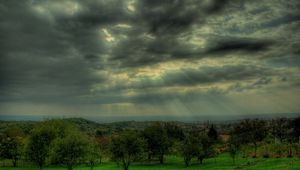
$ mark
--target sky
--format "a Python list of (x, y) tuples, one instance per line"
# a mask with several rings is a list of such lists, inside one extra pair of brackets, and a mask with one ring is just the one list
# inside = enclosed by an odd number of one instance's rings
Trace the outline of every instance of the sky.
[(300, 113), (300, 26), (300, 0), (86, 0), (0, 0), (0, 117), (6, 115), (82, 116), (103, 117), (128, 117), (132, 116), (143, 117), (197, 117), (201, 116), (216, 117), (240, 116), (281, 113)]

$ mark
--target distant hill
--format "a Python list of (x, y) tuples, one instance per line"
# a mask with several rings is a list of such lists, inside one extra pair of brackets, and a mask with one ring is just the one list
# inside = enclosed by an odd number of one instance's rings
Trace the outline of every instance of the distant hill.
[[(128, 129), (132, 129), (141, 130), (150, 125), (154, 123), (160, 121), (123, 121), (107, 123), (101, 123), (93, 121), (88, 119), (80, 118), (63, 118), (64, 121), (70, 122), (75, 125), (78, 129), (91, 135), (107, 135), (118, 132)], [(187, 122), (175, 121), (166, 121), (171, 122), (185, 129), (189, 129), (195, 127), (207, 127), (211, 124), (214, 124), (218, 131), (222, 133), (226, 133), (230, 124), (234, 124), (238, 122), (243, 119), (250, 118), (258, 118), (268, 120), (281, 117), (285, 117), (290, 118), (300, 116), (300, 113), (295, 113), (291, 114), (278, 114), (274, 115), (265, 114), (240, 117), (235, 117), (235, 119), (222, 120), (216, 121), (196, 121), (199, 120), (208, 120), (206, 119), (194, 119), (194, 121)], [(12, 127), (18, 127), (24, 130), (25, 133), (29, 133), (30, 131), (38, 121), (25, 120), (21, 121), (6, 121), (0, 120), (0, 133), (6, 129)], [(48, 118), (46, 119), (52, 119)]]
[[(141, 130), (148, 126), (158, 121), (126, 121), (122, 122), (104, 123), (99, 123), (89, 120), (82, 118), (64, 118), (66, 119), (62, 119), (62, 120), (69, 122), (73, 124), (80, 130), (89, 134), (95, 134), (104, 135), (122, 131), (122, 130), (131, 129)], [(0, 132), (3, 131), (8, 128), (15, 126), (25, 130), (26, 133), (29, 133), (36, 123), (40, 122), (38, 121), (0, 121)], [(189, 127), (191, 127), (196, 125), (195, 123), (173, 122), (174, 123), (184, 128)]]

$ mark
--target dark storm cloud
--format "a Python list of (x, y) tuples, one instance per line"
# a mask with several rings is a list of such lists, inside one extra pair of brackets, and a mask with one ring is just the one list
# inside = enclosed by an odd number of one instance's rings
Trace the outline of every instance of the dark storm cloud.
[(241, 39), (237, 39), (235, 40), (223, 40), (218, 42), (214, 42), (216, 45), (207, 51), (207, 53), (222, 53), (220, 54), (231, 52), (239, 52), (241, 51), (249, 53), (253, 53), (266, 50), (273, 44), (275, 44), (271, 41), (263, 40), (253, 40)]
[(178, 34), (187, 29), (198, 20), (201, 13), (201, 7), (200, 9), (201, 2), (197, 1), (190, 0), (186, 1), (182, 0), (168, 0), (164, 1), (156, 0), (143, 0), (138, 2), (138, 14), (140, 18), (141, 16), (141, 21), (145, 22), (147, 28), (149, 33), (156, 35), (164, 36), (166, 34)]
[(94, 53), (102, 53), (105, 49), (101, 39), (95, 40), (98, 34), (96, 29), (88, 28), (82, 29), (80, 26), (72, 31), (60, 29), (67, 27), (59, 22), (62, 16), (48, 16), (51, 10), (46, 8), (45, 14), (40, 14), (32, 8), (36, 5), (43, 5), (43, 3), (51, 3), (55, 1), (35, 1), (34, 4), (29, 1), (1, 1), (1, 11), (0, 15), (1, 21), (1, 50), (1, 81), (0, 86), (1, 100), (8, 98), (14, 99), (41, 100), (48, 97), (48, 100), (55, 100), (59, 99), (63, 101), (65, 97), (85, 95), (88, 94), (92, 84), (104, 82), (106, 78), (104, 74), (97, 73), (97, 69), (101, 62), (88, 62), (93, 59)]
[(41, 16), (35, 14), (30, 5), (29, 1), (5, 1), (5, 3), (1, 3), (2, 5), (2, 9), (0, 14), (1, 22), (1, 47), (2, 55), (6, 56), (18, 54), (31, 53), (37, 53), (43, 56), (47, 55), (56, 56), (59, 54), (65, 54), (66, 45), (64, 43), (64, 35), (56, 31), (51, 28), (51, 23)]
[(21, 58), (12, 58), (11, 56), (10, 60), (11, 64), (1, 68), (1, 72), (3, 73), (2, 79), (5, 83), (5, 86), (0, 90), (7, 93), (10, 92), (15, 96), (23, 95), (26, 96), (28, 95), (33, 96), (48, 96), (52, 97), (56, 96), (75, 96), (88, 94), (92, 84), (104, 82), (106, 79), (105, 75), (98, 74), (94, 73), (95, 70), (87, 63), (84, 62), (83, 59), (76, 58), (64, 59), (52, 60), (54, 59), (41, 59), (36, 57)]
[[(222, 1), (216, 0), (208, 2), (193, 0), (168, 0), (164, 1), (156, 0), (142, 0), (137, 2), (135, 16), (131, 23), (134, 26), (133, 31), (134, 35), (129, 34), (128, 39), (119, 43), (112, 56), (112, 60), (118, 60), (120, 65), (124, 67), (137, 67), (154, 64), (167, 61), (179, 59), (199, 58), (203, 57), (203, 50), (195, 45), (192, 45), (178, 39), (181, 35), (188, 34), (194, 24), (200, 26), (205, 23), (205, 19), (211, 15), (221, 11), (227, 3), (227, 1)], [(150, 34), (151, 38), (142, 36), (146, 34)]]
[(214, 0), (210, 3), (212, 4), (206, 8), (206, 12), (212, 14), (221, 12), (227, 4), (228, 4), (229, 0)]
[(187, 0), (163, 0), (165, 1), (157, 0), (142, 0), (137, 2), (137, 9), (138, 17), (142, 22), (146, 23), (148, 30), (151, 34), (162, 36), (169, 34), (178, 34), (182, 33), (191, 27), (194, 23), (203, 23), (208, 15), (214, 14), (220, 12), (225, 8), (228, 3), (228, 0), (213, 0), (209, 1)]
[(155, 64), (163, 62), (172, 60), (181, 59), (193, 58), (201, 55), (201, 50), (193, 47), (194, 46), (169, 37), (163, 36), (165, 37), (158, 37), (155, 39), (146, 39), (142, 37), (136, 38), (132, 38), (121, 43), (114, 51), (112, 60), (116, 60), (120, 61), (121, 66), (126, 67), (139, 67), (147, 65)]
[[(276, 64), (286, 67), (298, 67), (299, 60), (298, 39), (291, 43), (286, 36), (291, 33), (287, 28), (284, 34), (275, 38), (271, 35), (265, 39), (238, 34), (246, 32), (238, 15), (245, 10), (247, 2), (222, 0), (201, 1), (197, 0), (138, 0), (133, 2), (134, 9), (129, 9), (128, 1), (122, 0), (60, 1), (34, 0), (22, 1), (12, 0), (4, 1), (0, 0), (0, 87), (1, 101), (15, 100), (38, 101), (57, 101), (65, 102), (70, 98), (74, 99), (91, 95), (94, 86), (109, 84), (112, 80), (113, 74), (118, 71), (131, 72), (138, 68), (168, 62), (182, 60), (192, 61), (205, 58), (222, 57), (227, 58), (227, 54), (253, 54), (253, 60), (258, 57), (256, 52), (266, 52), (270, 57), (270, 68)], [(225, 82), (258, 79), (254, 86), (271, 83), (270, 79), (262, 77), (273, 74), (271, 69), (254, 65), (235, 65), (220, 67), (179, 68), (173, 72), (166, 72), (160, 75), (160, 80), (156, 79), (142, 78), (136, 82), (127, 86), (122, 84), (111, 89), (104, 89), (106, 94), (122, 92), (123, 89), (132, 89), (136, 90), (177, 86), (191, 86), (221, 83)], [(96, 101), (100, 103), (135, 102), (141, 101), (166, 100), (171, 96), (172, 92), (163, 94), (158, 90), (156, 94), (146, 93), (130, 97), (119, 94), (108, 96), (92, 97), (91, 101)], [(274, 18), (270, 13), (271, 19), (257, 26), (247, 28), (249, 33), (254, 33), (259, 29), (274, 28), (284, 25), (299, 24), (299, 15), (293, 12)], [(249, 18), (265, 12), (273, 10), (272, 7), (251, 10)], [(233, 18), (237, 21), (236, 28), (226, 28), (226, 21)], [(201, 28), (211, 24), (217, 28), (211, 29), (212, 33), (205, 34)], [(204, 44), (190, 43), (191, 37), (203, 40)], [(281, 46), (276, 46), (278, 41), (289, 48), (282, 50)], [(113, 40), (109, 41), (105, 34), (104, 30), (108, 32)], [(279, 54), (278, 50), (286, 54), (274, 57), (273, 53)], [(216, 18), (225, 18), (220, 24)], [(295, 38), (300, 31), (294, 29)], [(126, 28), (118, 27), (122, 23)]]

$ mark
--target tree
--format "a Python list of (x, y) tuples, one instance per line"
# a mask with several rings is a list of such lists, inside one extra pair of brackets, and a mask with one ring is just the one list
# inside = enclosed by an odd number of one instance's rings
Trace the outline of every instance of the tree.
[(238, 132), (236, 128), (234, 134), (237, 135), (238, 135), (241, 140), (239, 141), (244, 144), (251, 143), (254, 145), (254, 153), (253, 157), (255, 158), (257, 156), (257, 152), (258, 142), (260, 142), (265, 138), (267, 134), (267, 130), (265, 121), (257, 119), (252, 120), (248, 119), (241, 121), (239, 125)]
[(60, 164), (66, 167), (67, 167), (68, 170), (72, 170), (74, 166), (75, 166), (82, 161), (83, 161), (88, 152), (88, 146), (89, 144), (87, 140), (87, 137), (82, 134), (78, 132), (70, 132), (66, 137), (58, 139), (55, 141), (52, 155), (52, 162), (56, 164)]
[(102, 161), (102, 157), (106, 155), (109, 155), (110, 151), (110, 137), (108, 136), (103, 136), (99, 137), (100, 136), (96, 137), (96, 140), (97, 144), (99, 147), (100, 152), (99, 156), (100, 160), (99, 158), (99, 163), (103, 162)]
[(215, 129), (213, 125), (210, 126), (212, 127), (210, 127), (208, 132), (207, 135), (212, 142), (216, 142), (218, 139), (218, 133), (216, 129)]
[(171, 122), (166, 122), (164, 125), (165, 130), (166, 128), (167, 135), (169, 139), (172, 142), (176, 140), (179, 141), (181, 141), (185, 139), (185, 137), (183, 129), (175, 123)]
[(48, 120), (40, 123), (35, 126), (32, 130), (27, 142), (26, 149), (26, 154), (29, 159), (30, 160), (34, 162), (41, 170), (46, 163), (46, 159), (49, 158), (50, 153), (50, 149), (52, 145), (52, 142), (57, 138), (62, 138), (68, 134), (69, 132), (73, 127), (71, 124), (66, 122), (67, 121), (59, 120)]
[(295, 134), (294, 132), (295, 135), (298, 139), (299, 142), (300, 132), (300, 116), (296, 118), (295, 118), (293, 122), (294, 130)]
[(140, 137), (140, 136), (137, 132), (133, 131), (126, 131), (119, 135), (117, 135), (112, 137), (110, 150), (112, 155), (112, 158), (114, 161), (121, 162), (122, 166), (124, 170), (128, 170), (131, 163), (140, 159), (143, 152), (143, 149), (145, 145), (145, 143), (144, 139)]
[(277, 118), (279, 119), (272, 120), (271, 125), (271, 132), (273, 136), (277, 139), (279, 139), (280, 143), (282, 143), (287, 139), (288, 135), (287, 131), (288, 132), (291, 127), (292, 129), (290, 121), (286, 118)]
[(17, 161), (20, 159), (23, 147), (23, 139), (24, 135), (23, 131), (19, 128), (15, 127), (7, 129), (1, 136), (0, 141), (0, 157), (6, 159), (11, 159), (14, 167), (18, 166), (17, 165)]
[(45, 164), (46, 159), (49, 155), (50, 147), (51, 143), (55, 138), (55, 130), (54, 132), (52, 128), (41, 127), (43, 128), (36, 128), (34, 129), (29, 137), (28, 144), (27, 142), (26, 152), (29, 159), (30, 160), (37, 164), (40, 169), (42, 169)]
[(90, 141), (88, 147), (87, 153), (87, 157), (86, 158), (91, 169), (92, 170), (93, 170), (94, 167), (96, 163), (100, 162), (101, 164), (101, 154), (100, 147), (97, 142), (93, 139), (88, 140)]
[(169, 150), (172, 144), (170, 143), (173, 141), (169, 140), (167, 131), (162, 123), (157, 123), (144, 129), (143, 134), (144, 138), (146, 139), (147, 143), (148, 160), (150, 160), (152, 156), (158, 156), (158, 157), (160, 164), (163, 164), (164, 162), (164, 156)]
[(187, 135), (182, 143), (181, 148), (181, 152), (184, 159), (184, 160), (186, 167), (190, 166), (191, 159), (196, 156), (198, 155), (199, 151), (199, 145), (197, 138), (191, 135)]
[(229, 153), (232, 159), (233, 164), (235, 164), (235, 159), (236, 155), (238, 152), (240, 148), (241, 142), (240, 137), (235, 134), (231, 134), (229, 141)]
[(202, 133), (198, 135), (198, 143), (199, 147), (197, 157), (201, 164), (202, 164), (204, 159), (209, 157), (214, 154), (213, 153), (214, 149), (213, 148), (213, 144), (209, 139), (207, 135), (203, 133)]

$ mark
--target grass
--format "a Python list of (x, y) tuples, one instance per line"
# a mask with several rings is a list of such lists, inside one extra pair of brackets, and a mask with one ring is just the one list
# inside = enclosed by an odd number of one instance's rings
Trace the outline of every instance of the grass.
[[(195, 160), (192, 161), (192, 165), (189, 167), (185, 167), (183, 161), (181, 157), (174, 156), (170, 156), (166, 157), (166, 162), (163, 166), (157, 163), (136, 163), (131, 165), (129, 169), (132, 170), (200, 170), (198, 169), (205, 170), (300, 170), (300, 158), (247, 158), (249, 159), (238, 157), (236, 160), (236, 164), (233, 166), (232, 161), (228, 154), (222, 154), (216, 158), (206, 159), (202, 165)], [(94, 170), (121, 170), (122, 168), (118, 166), (113, 162), (105, 162), (100, 165), (95, 167), (94, 166)], [(20, 168), (4, 167), (0, 167), (0, 170), (38, 170), (38, 168)], [(43, 170), (66, 170), (66, 168), (59, 168), (51, 167), (53, 168), (48, 167)], [(89, 167), (77, 167), (73, 170), (89, 170)]]

